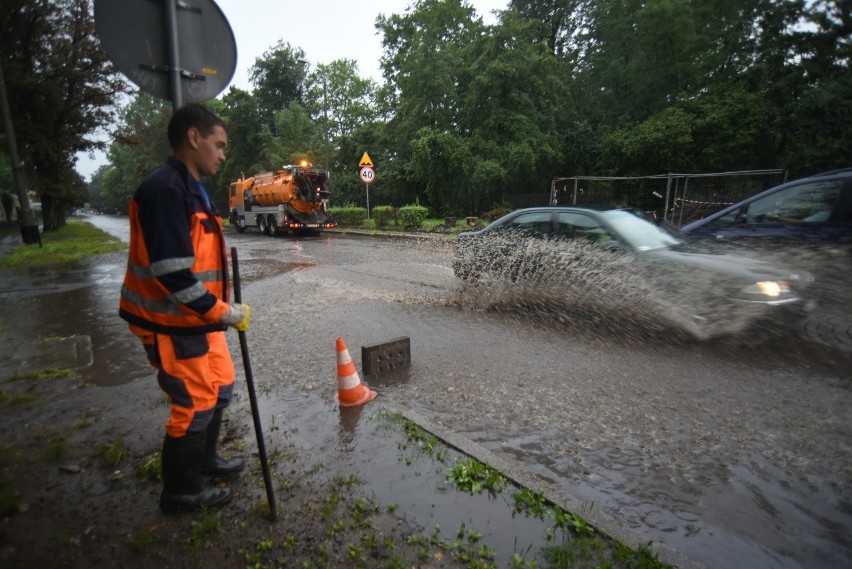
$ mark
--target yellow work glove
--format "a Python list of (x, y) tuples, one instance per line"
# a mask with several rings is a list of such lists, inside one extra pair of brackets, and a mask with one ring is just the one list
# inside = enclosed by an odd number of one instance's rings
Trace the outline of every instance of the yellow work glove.
[(250, 318), (250, 306), (246, 304), (231, 303), (228, 312), (220, 319), (220, 323), (230, 326), (236, 329), (240, 332), (244, 332), (249, 328)]

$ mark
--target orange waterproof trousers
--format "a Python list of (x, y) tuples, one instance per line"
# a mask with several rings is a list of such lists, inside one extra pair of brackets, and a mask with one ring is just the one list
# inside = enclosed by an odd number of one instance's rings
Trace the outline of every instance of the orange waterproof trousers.
[(182, 437), (189, 432), (199, 432), (205, 430), (215, 410), (227, 408), (232, 397), (235, 374), (234, 365), (226, 342), (225, 333), (221, 331), (194, 335), (166, 335), (143, 330), (131, 325), (131, 329), (142, 341), (151, 365), (158, 370), (158, 382), (161, 388), (168, 396), (172, 411), (166, 424), (167, 434), (171, 437)]

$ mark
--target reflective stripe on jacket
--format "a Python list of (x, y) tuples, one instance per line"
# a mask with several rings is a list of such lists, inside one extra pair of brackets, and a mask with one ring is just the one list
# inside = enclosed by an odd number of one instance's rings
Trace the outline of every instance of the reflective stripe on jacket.
[(220, 215), (203, 194), (204, 190), (180, 161), (170, 158), (165, 165), (156, 171), (140, 185), (129, 205), (130, 241), (127, 270), (121, 294), (119, 315), (133, 326), (164, 334), (198, 334), (227, 329), (218, 322), (228, 309), (228, 277), (224, 235)]

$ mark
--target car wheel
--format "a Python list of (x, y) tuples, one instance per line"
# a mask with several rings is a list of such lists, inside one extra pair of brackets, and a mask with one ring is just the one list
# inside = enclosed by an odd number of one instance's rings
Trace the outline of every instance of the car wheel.
[(274, 216), (270, 215), (268, 219), (266, 235), (272, 236), (276, 235), (278, 232), (277, 224)]
[(265, 217), (261, 215), (258, 219), (258, 228), (261, 233), (267, 233), (267, 225)]

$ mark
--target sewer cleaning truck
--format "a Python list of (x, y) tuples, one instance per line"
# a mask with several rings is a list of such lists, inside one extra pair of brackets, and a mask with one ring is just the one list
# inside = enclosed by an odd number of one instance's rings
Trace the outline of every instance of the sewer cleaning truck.
[(248, 178), (241, 178), (229, 185), (229, 219), (232, 226), (241, 234), (248, 228), (255, 228), (268, 235), (282, 234), (301, 231), (321, 231), (325, 228), (334, 227), (335, 223), (326, 210), (330, 195), (328, 189), (328, 172), (313, 167), (309, 162), (304, 161), (297, 165), (287, 165), (277, 172), (262, 172)]

